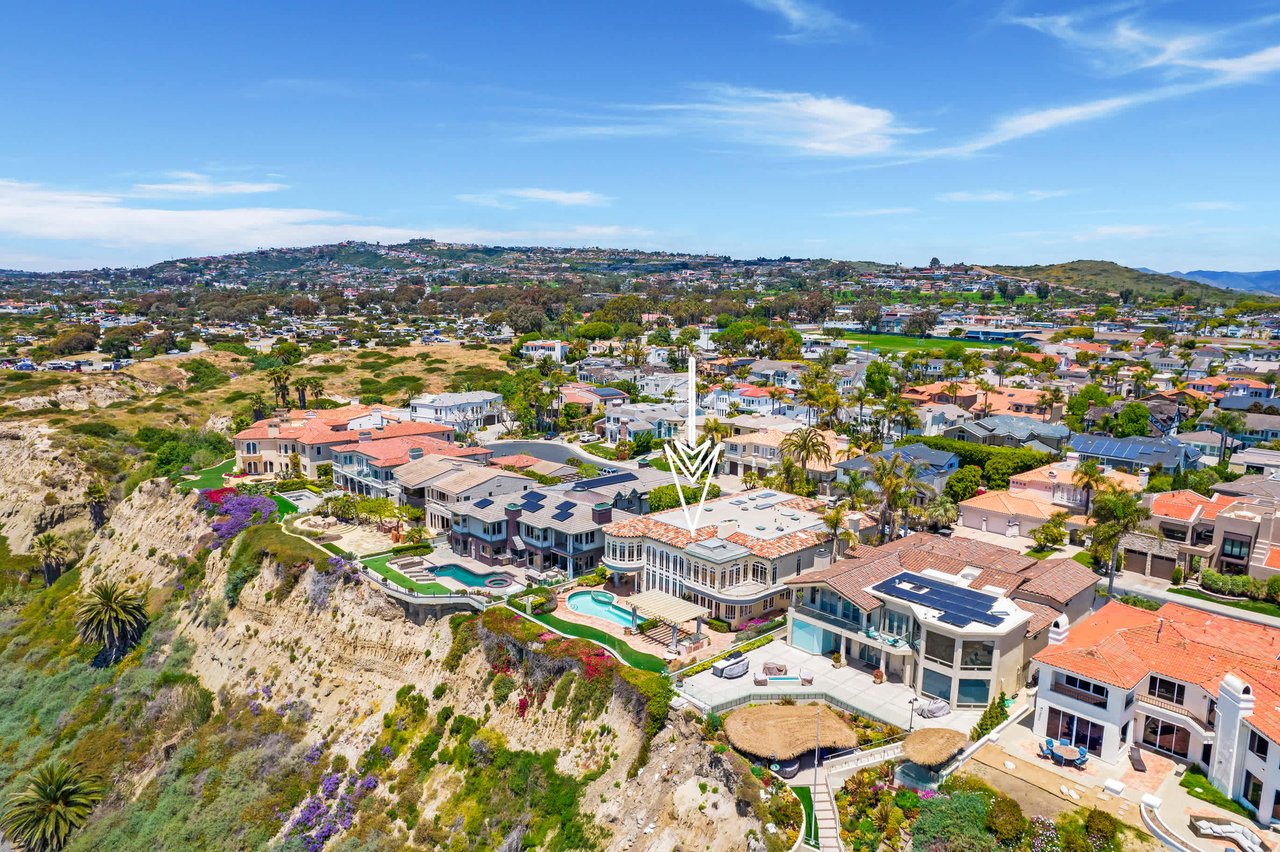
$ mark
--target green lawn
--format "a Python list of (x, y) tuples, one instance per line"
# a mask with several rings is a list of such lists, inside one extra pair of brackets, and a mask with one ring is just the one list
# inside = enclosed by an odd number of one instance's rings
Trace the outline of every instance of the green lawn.
[(607, 446), (602, 442), (593, 442), (580, 445), (582, 449), (591, 455), (610, 460), (617, 460), (617, 452), (615, 448)]
[(902, 351), (926, 349), (944, 349), (954, 343), (959, 343), (967, 348), (996, 348), (1005, 344), (993, 342), (979, 342), (947, 337), (933, 338), (921, 338), (890, 334), (867, 334), (859, 332), (847, 333), (843, 339), (850, 344), (860, 346), (866, 349), (877, 349), (897, 352)]
[(811, 845), (816, 847), (819, 841), (818, 830), (810, 787), (804, 786), (795, 786), (791, 788), (803, 805), (805, 814), (804, 837)]
[(1039, 560), (1045, 559), (1057, 552), (1057, 550), (1053, 548), (1041, 550), (1033, 547), (1024, 553), (1026, 555)]
[(363, 564), (378, 574), (403, 588), (415, 591), (425, 595), (431, 595), (452, 594), (452, 590), (439, 583), (421, 583), (411, 580), (388, 566), (388, 562), (395, 554), (385, 554), (381, 556), (365, 558), (361, 560)]
[(642, 670), (659, 673), (665, 672), (668, 668), (663, 660), (655, 656), (637, 651), (620, 639), (595, 628), (562, 620), (550, 614), (533, 614), (533, 618), (567, 635), (589, 640), (605, 646), (615, 651), (628, 665)]
[(1189, 766), (1180, 781), (1180, 786), (1187, 790), (1189, 795), (1228, 811), (1252, 820), (1255, 816), (1249, 809), (1231, 799), (1212, 785), (1206, 776), (1195, 766)]
[(1085, 551), (1080, 551), (1071, 558), (1075, 561), (1084, 566), (1091, 569), (1095, 567), (1091, 556)]
[(270, 496), (279, 509), (280, 518), (284, 518), (286, 515), (297, 513), (298, 509), (297, 505), (280, 495), (276, 494)]
[(671, 466), (664, 456), (659, 456), (651, 459), (649, 464), (652, 468), (666, 472), (671, 472)]
[(1264, 601), (1219, 599), (1196, 590), (1183, 588), (1169, 588), (1170, 593), (1216, 603), (1259, 614), (1280, 618), (1280, 606)]
[(176, 486), (181, 490), (201, 489), (201, 490), (222, 488), (224, 484), (223, 475), (231, 472), (235, 466), (235, 459), (231, 458), (212, 467), (200, 471), (195, 479), (181, 481)]

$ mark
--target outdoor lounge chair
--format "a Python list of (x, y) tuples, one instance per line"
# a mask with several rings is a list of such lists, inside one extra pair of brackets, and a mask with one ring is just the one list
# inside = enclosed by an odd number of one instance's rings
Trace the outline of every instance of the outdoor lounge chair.
[(787, 665), (773, 662), (768, 662), (764, 664), (763, 671), (766, 676), (785, 676), (787, 673)]

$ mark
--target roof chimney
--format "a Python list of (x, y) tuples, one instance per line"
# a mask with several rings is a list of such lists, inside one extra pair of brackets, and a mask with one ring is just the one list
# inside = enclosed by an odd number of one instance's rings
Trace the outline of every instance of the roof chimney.
[(267, 438), (276, 438), (279, 434), (279, 421), (273, 419), (267, 423)]
[(411, 447), (408, 452), (409, 459), (414, 460), (421, 459), (425, 453), (422, 447)]
[(1050, 626), (1048, 636), (1048, 645), (1056, 645), (1064, 643), (1068, 635), (1068, 617), (1064, 614), (1057, 617)]
[(463, 466), (460, 461), (453, 461), (451, 464), (451, 468), (455, 471), (461, 471)]
[(358, 433), (358, 442), (363, 443), (368, 442), (372, 440), (372, 432), (365, 430), (363, 430)]
[(602, 502), (593, 505), (592, 510), (592, 523), (602, 525), (612, 522), (612, 510), (613, 508), (611, 504)]
[(313, 419), (317, 416), (317, 412), (314, 410), (306, 410), (303, 415), (304, 419)]
[(726, 539), (730, 536), (738, 531), (738, 522), (735, 518), (721, 522), (717, 527), (717, 537), (721, 539)]

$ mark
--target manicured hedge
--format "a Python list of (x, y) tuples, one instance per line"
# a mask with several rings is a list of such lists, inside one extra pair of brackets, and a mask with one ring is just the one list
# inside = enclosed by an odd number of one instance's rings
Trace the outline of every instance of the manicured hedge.
[(898, 445), (920, 443), (933, 449), (956, 454), (962, 467), (971, 465), (983, 468), (988, 477), (994, 472), (986, 466), (992, 461), (999, 459), (994, 471), (1006, 476), (1023, 472), (1046, 464), (1052, 460), (1051, 455), (1026, 449), (1016, 448), (994, 447), (939, 437), (911, 435), (898, 440)]

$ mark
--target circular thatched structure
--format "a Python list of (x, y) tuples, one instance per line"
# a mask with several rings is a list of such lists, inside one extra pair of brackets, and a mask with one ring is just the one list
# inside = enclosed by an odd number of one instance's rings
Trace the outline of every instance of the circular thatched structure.
[(815, 734), (820, 734), (820, 745), (824, 748), (853, 748), (858, 744), (857, 733), (847, 722), (825, 705), (757, 705), (736, 710), (727, 716), (723, 727), (735, 749), (763, 758), (789, 760), (815, 748)]
[(939, 727), (921, 728), (909, 735), (903, 742), (904, 755), (909, 761), (925, 768), (936, 769), (945, 765), (968, 746), (969, 738), (961, 732)]

